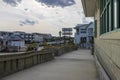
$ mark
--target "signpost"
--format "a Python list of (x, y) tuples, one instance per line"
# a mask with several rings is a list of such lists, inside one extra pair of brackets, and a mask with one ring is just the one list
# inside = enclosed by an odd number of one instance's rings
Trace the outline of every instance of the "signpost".
[(62, 34), (64, 37), (64, 44), (66, 40), (67, 35), (69, 38), (69, 43), (70, 41), (70, 37), (72, 34), (72, 28), (62, 28)]

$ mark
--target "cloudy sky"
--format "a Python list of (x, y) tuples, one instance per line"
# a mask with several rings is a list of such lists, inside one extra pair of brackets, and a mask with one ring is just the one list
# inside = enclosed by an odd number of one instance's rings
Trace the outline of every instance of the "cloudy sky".
[(0, 31), (19, 31), (32, 32), (47, 33), (51, 33), (53, 35), (58, 35), (58, 32), (62, 29), (60, 28), (67, 27), (75, 27), (75, 25), (84, 23), (88, 23), (94, 20), (91, 18), (85, 18), (84, 13), (82, 7), (81, 0), (0, 0)]

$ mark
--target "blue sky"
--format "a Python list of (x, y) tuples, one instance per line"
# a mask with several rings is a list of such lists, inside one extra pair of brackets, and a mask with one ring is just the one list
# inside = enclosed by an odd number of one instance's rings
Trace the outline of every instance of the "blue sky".
[(75, 27), (76, 24), (88, 23), (94, 20), (91, 18), (85, 18), (84, 13), (82, 7), (81, 0), (0, 0), (0, 31), (19, 31), (32, 32), (47, 33), (51, 33), (53, 35), (58, 35), (58, 32), (62, 29), (60, 28), (67, 27)]

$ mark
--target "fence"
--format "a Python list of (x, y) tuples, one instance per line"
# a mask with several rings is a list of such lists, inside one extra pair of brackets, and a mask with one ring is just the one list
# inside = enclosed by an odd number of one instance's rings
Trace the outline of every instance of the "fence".
[(31, 67), (35, 65), (43, 63), (51, 60), (54, 59), (54, 56), (59, 56), (63, 54), (77, 49), (77, 47), (75, 46), (69, 45), (69, 46), (53, 47), (43, 49), (42, 51), (30, 52), (15, 54), (0, 55), (0, 78), (7, 75), (11, 74), (24, 69)]

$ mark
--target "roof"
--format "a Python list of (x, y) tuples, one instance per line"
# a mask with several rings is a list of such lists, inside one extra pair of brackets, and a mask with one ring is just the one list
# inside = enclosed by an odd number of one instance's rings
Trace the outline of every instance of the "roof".
[(93, 24), (93, 22), (91, 22), (87, 24), (77, 24), (75, 28), (73, 29), (78, 29), (80, 27), (85, 27), (86, 29), (90, 26), (89, 25)]
[(82, 0), (83, 9), (86, 17), (94, 17), (96, 6), (97, 8), (96, 3), (96, 2), (99, 0)]
[(13, 41), (20, 41), (25, 40), (23, 38), (18, 35), (12, 35), (4, 37), (4, 40)]
[(73, 29), (78, 29), (79, 27), (83, 27), (89, 25), (87, 24), (77, 24), (75, 28)]
[(86, 29), (92, 24), (94, 23), (92, 22), (90, 22), (86, 27)]

